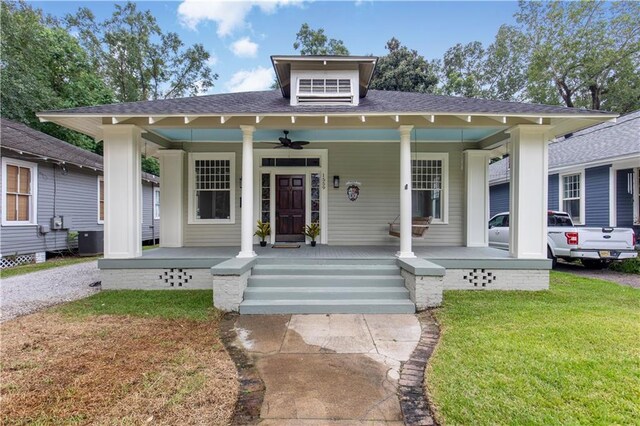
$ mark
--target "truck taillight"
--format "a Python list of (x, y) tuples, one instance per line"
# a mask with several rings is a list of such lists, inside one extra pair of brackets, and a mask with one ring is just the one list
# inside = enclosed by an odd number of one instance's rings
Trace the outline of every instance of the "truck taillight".
[(579, 236), (578, 232), (565, 232), (565, 235), (567, 242), (568, 245), (578, 245), (579, 240)]
[(632, 230), (632, 246), (635, 247), (637, 243), (638, 242), (637, 237), (635, 233), (636, 232)]

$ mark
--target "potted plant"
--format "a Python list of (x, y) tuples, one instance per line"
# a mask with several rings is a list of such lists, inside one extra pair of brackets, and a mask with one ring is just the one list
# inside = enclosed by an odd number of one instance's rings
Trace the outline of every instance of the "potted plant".
[(271, 234), (271, 230), (270, 223), (268, 222), (263, 222), (259, 220), (258, 219), (257, 225), (257, 229), (254, 235), (260, 237), (261, 239), (260, 244), (261, 248), (266, 246), (266, 237), (270, 235)]
[(316, 241), (315, 239), (319, 236), (320, 232), (320, 227), (318, 222), (314, 222), (309, 225), (305, 225), (304, 235), (305, 235), (310, 238), (311, 238), (311, 246), (314, 247), (316, 246)]

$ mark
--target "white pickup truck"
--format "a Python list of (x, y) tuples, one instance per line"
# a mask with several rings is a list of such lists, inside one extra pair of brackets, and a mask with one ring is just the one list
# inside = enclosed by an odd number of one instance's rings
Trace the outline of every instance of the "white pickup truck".
[[(638, 255), (635, 250), (636, 238), (633, 230), (628, 228), (612, 228), (608, 227), (598, 228), (575, 227), (569, 215), (563, 212), (548, 211), (547, 255), (555, 267), (558, 258), (572, 261), (578, 259), (588, 268), (601, 268), (612, 261), (634, 258)], [(495, 215), (489, 221), (489, 245), (498, 248), (509, 249), (509, 212), (504, 212)]]

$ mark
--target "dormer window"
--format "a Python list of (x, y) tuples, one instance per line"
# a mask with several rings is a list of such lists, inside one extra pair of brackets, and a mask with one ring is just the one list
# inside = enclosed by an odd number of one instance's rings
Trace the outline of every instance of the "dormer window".
[(297, 104), (353, 104), (353, 99), (354, 95), (352, 88), (351, 79), (327, 78), (298, 78), (297, 97)]

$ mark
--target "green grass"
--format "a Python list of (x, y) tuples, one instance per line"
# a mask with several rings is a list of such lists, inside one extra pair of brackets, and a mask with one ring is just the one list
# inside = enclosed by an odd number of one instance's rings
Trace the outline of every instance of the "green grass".
[(120, 290), (116, 291), (103, 291), (87, 298), (60, 306), (54, 309), (66, 315), (79, 317), (91, 315), (128, 315), (140, 317), (152, 317), (168, 319), (180, 319), (205, 320), (215, 311), (212, 305), (212, 291), (206, 290), (154, 291), (134, 290)]
[(63, 257), (50, 259), (45, 262), (41, 263), (26, 264), (10, 268), (3, 269), (0, 273), (1, 278), (6, 278), (49, 269), (64, 266), (87, 262), (99, 259), (99, 257), (89, 257), (69, 256), (67, 257)]
[(636, 424), (640, 418), (640, 290), (603, 281), (578, 277), (563, 273), (551, 273), (551, 290), (543, 292), (445, 292), (444, 306), (435, 313), (443, 329), (442, 338), (427, 372), (427, 385), (437, 407), (440, 419), (447, 424), (493, 425), (498, 424)]

